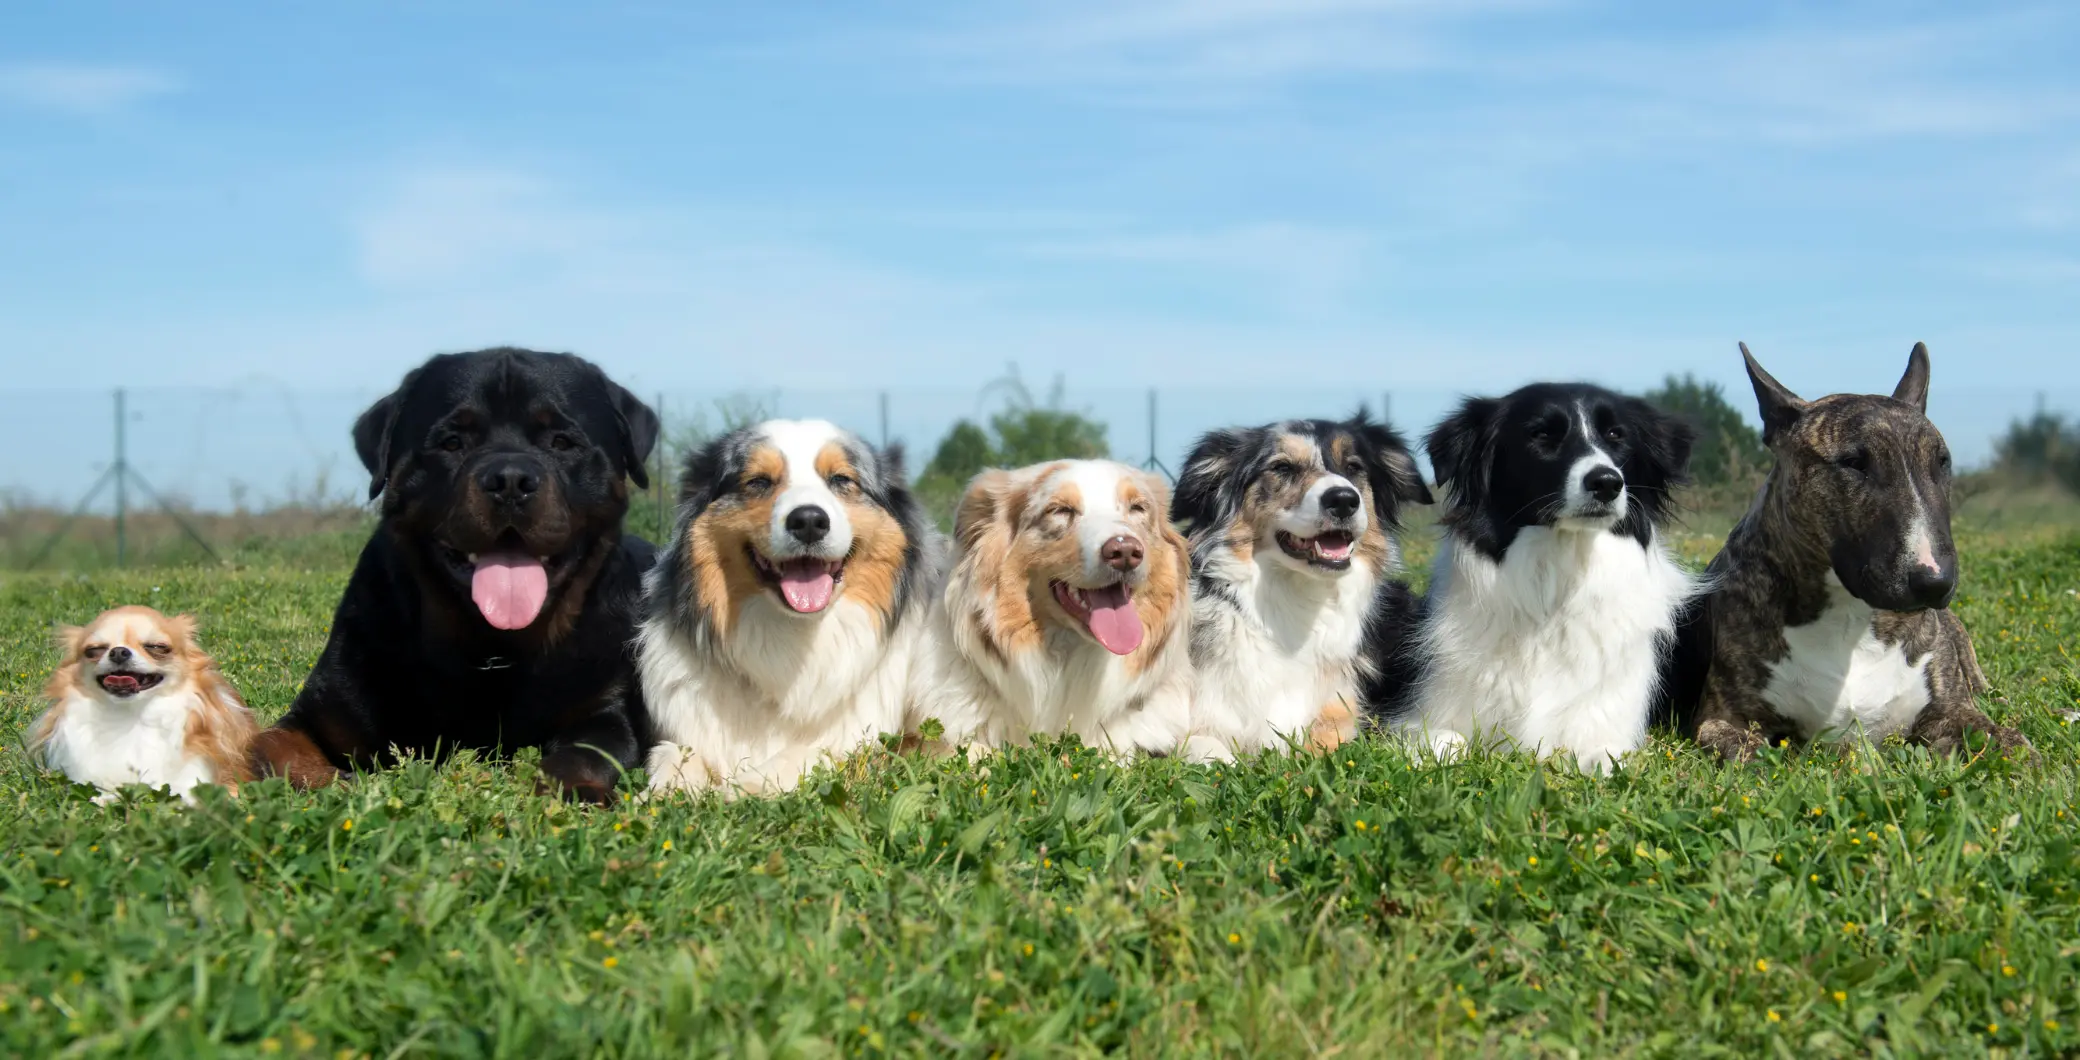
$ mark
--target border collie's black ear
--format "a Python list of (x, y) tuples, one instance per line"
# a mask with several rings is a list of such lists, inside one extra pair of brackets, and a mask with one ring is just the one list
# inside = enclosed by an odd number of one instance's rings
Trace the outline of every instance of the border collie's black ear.
[(403, 402), (420, 377), (423, 368), (416, 368), (405, 376), (395, 391), (375, 402), (357, 418), (352, 431), (357, 453), (371, 477), (368, 499), (373, 500), (382, 495), (387, 485), (394, 461), (399, 453), (396, 435)]
[(1764, 427), (1763, 440), (1766, 445), (1772, 444), (1803, 413), (1807, 403), (1772, 377), (1751, 354), (1742, 341), (1739, 346), (1755, 393)]
[(1697, 435), (1695, 428), (1687, 419), (1661, 409), (1642, 399), (1633, 398), (1638, 412), (1648, 424), (1644, 445), (1650, 457), (1668, 475), (1668, 485), (1675, 485), (1688, 481), (1690, 460)]
[(1241, 482), (1240, 471), (1261, 435), (1260, 428), (1233, 428), (1209, 432), (1200, 438), (1188, 455), (1175, 487), (1170, 510), (1171, 522), (1186, 524), (1189, 533), (1226, 521), (1238, 506), (1247, 483)]
[(1896, 400), (1913, 405), (1922, 413), (1926, 414), (1930, 377), (1930, 367), (1928, 351), (1924, 343), (1917, 342), (1910, 353), (1909, 364), (1892, 397)]
[(627, 475), (639, 489), (649, 489), (649, 481), (646, 464), (657, 439), (660, 425), (657, 415), (649, 406), (619, 384), (607, 379), (606, 384), (616, 416), (621, 453)]
[(1434, 427), (1424, 443), (1438, 484), (1447, 490), (1454, 503), (1462, 507), (1474, 504), (1485, 491), (1490, 450), (1496, 437), (1494, 418), (1500, 406), (1500, 400), (1489, 398), (1467, 398), (1453, 415)]
[(1434, 503), (1434, 498), (1424, 481), (1421, 472), (1401, 435), (1387, 424), (1371, 422), (1367, 412), (1362, 406), (1349, 422), (1367, 450), (1367, 483), (1377, 497), (1427, 505)]

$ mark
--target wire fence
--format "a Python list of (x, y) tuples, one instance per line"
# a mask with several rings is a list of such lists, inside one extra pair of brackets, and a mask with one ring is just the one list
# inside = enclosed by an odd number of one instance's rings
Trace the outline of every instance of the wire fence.
[[(353, 420), (386, 389), (318, 390), (252, 386), (233, 388), (132, 388), (124, 393), (125, 462), (135, 477), (126, 499), (133, 505), (161, 497), (180, 510), (223, 513), (356, 505), (365, 497), (367, 478), (349, 438)], [(1111, 456), (1173, 473), (1192, 440), (1211, 428), (1303, 416), (1341, 417), (1362, 405), (1387, 418), (1414, 442), (1458, 401), (1458, 391), (1286, 385), (1141, 388), (1078, 386), (1072, 381), (1056, 395), (1038, 387), (1031, 400), (1076, 411), (1104, 425)], [(1015, 397), (993, 385), (981, 387), (893, 387), (886, 389), (661, 390), (641, 394), (662, 415), (668, 460), (676, 460), (690, 441), (749, 415), (829, 419), (875, 442), (905, 444), (913, 472), (921, 469), (942, 437), (960, 418), (981, 421)], [(116, 460), (115, 395), (110, 390), (0, 390), (0, 497), (8, 510), (70, 511)], [(1930, 412), (1965, 468), (1990, 459), (1994, 440), (2013, 420), (2041, 408), (2080, 412), (2080, 387), (2060, 390), (1961, 385), (1937, 390)], [(104, 488), (86, 510), (112, 515), (118, 491)], [(1745, 410), (1747, 395), (1730, 396)]]

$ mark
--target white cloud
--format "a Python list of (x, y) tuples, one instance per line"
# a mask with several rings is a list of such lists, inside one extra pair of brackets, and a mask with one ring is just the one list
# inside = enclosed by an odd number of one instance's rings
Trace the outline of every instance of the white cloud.
[(180, 90), (183, 82), (167, 72), (149, 67), (59, 62), (0, 62), (0, 100), (28, 107), (80, 114), (101, 114), (116, 111), (148, 98)]

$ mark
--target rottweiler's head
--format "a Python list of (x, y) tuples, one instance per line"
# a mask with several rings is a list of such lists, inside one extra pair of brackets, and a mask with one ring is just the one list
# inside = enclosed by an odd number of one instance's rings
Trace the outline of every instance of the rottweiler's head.
[(599, 564), (616, 545), (628, 501), (627, 479), (647, 487), (644, 463), (656, 439), (658, 420), (650, 409), (592, 364), (574, 355), (501, 348), (435, 356), (362, 414), (353, 429), (358, 453), (371, 474), (370, 497), (382, 497), (382, 519), (419, 566), (422, 582), (444, 583), (496, 630), (519, 630), (568, 622), (573, 608), (553, 606), (558, 600), (580, 602)]

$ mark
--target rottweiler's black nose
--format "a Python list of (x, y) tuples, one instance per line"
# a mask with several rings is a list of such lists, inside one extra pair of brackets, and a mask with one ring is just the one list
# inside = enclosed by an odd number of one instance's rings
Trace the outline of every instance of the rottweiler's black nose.
[(133, 656), (133, 652), (125, 646), (118, 645), (110, 648), (106, 654), (109, 661), (116, 664), (127, 663)]
[(523, 503), (539, 490), (541, 482), (539, 469), (519, 460), (506, 460), (490, 463), (478, 473), (478, 485), (488, 495), (497, 500), (512, 504)]
[(1361, 499), (1357, 491), (1349, 486), (1337, 486), (1326, 490), (1321, 497), (1321, 507), (1329, 517), (1340, 520), (1349, 519), (1359, 510)]
[(1921, 607), (1934, 609), (1946, 607), (1954, 595), (1957, 579), (1955, 570), (1917, 565), (1910, 570), (1907, 579), (1907, 587), (1910, 598)]
[(1584, 476), (1583, 488), (1600, 502), (1608, 504), (1613, 501), (1622, 493), (1624, 486), (1623, 476), (1614, 468), (1609, 466), (1600, 466), (1591, 470)]
[(804, 544), (814, 544), (826, 538), (830, 528), (829, 514), (822, 508), (812, 505), (804, 505), (788, 513), (785, 520), (785, 528), (792, 537)]

